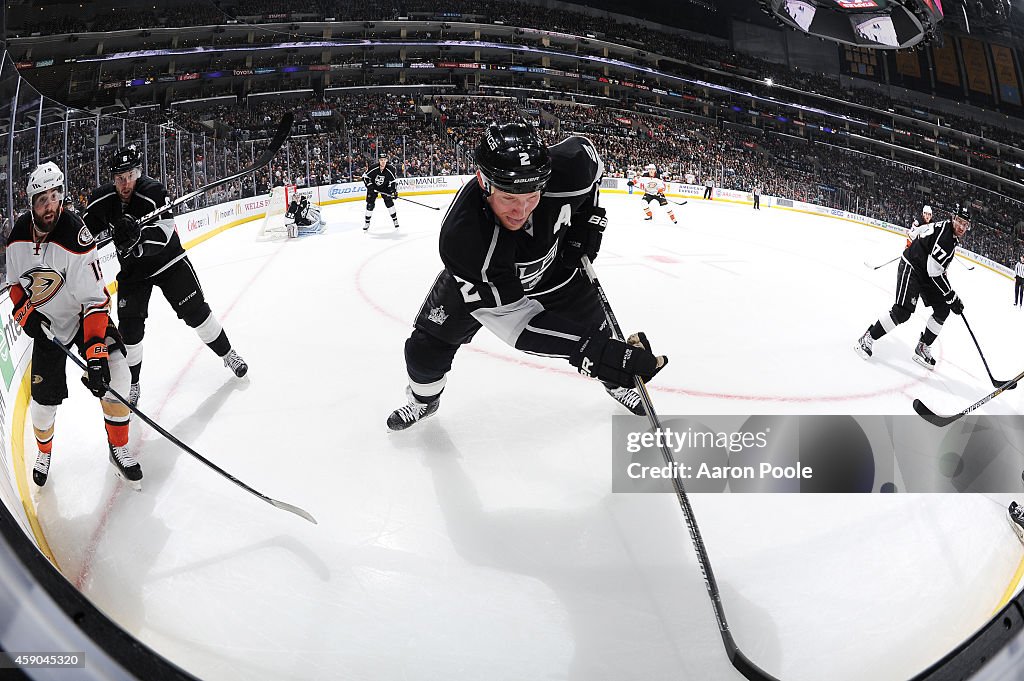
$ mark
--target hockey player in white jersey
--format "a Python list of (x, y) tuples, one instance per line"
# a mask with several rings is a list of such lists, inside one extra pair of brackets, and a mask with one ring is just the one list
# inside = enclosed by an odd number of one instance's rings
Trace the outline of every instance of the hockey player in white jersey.
[(648, 174), (636, 177), (636, 185), (643, 190), (642, 200), (645, 202), (644, 211), (646, 221), (654, 220), (650, 203), (655, 202), (666, 208), (667, 214), (673, 224), (678, 224), (673, 209), (668, 207), (668, 202), (665, 196), (667, 187), (665, 181), (657, 175), (656, 165), (649, 164), (646, 169)]
[(110, 305), (93, 238), (80, 217), (63, 207), (64, 174), (52, 161), (39, 166), (28, 179), (27, 194), (32, 209), (18, 218), (7, 242), (7, 282), (13, 307), (12, 317), (33, 340), (30, 412), (38, 450), (32, 478), (39, 487), (47, 482), (51, 459), (56, 409), (68, 395), (66, 379), (66, 355), (48, 337), (68, 347), (75, 345), (88, 364), (83, 382), (102, 404), (110, 457), (117, 473), (136, 489), (141, 489), (142, 469), (128, 451), (130, 411), (108, 391), (108, 386), (125, 395), (130, 383), (124, 345), (109, 316)]
[(923, 207), (920, 217), (914, 220), (908, 234), (906, 244), (907, 249), (911, 246), (913, 240), (932, 224), (933, 216), (932, 208), (926, 204)]

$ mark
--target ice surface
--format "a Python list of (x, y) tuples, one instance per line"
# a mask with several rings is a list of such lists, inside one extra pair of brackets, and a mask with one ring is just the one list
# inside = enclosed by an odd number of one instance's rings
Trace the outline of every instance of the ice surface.
[[(484, 331), (458, 354), (438, 415), (406, 432), (386, 434), (384, 418), (405, 401), (403, 345), (415, 313), (440, 267), (436, 237), (441, 214), (400, 201), (401, 231), (378, 209), (371, 233), (363, 234), (361, 202), (324, 208), (327, 233), (297, 240), (256, 242), (257, 222), (231, 230), (190, 250), (208, 300), (250, 368), (249, 381), (237, 381), (155, 293), (145, 343), (142, 409), (205, 456), (268, 496), (302, 506), (318, 517), (318, 527), (266, 505), (216, 475), (150, 430), (133, 424), (131, 445), (145, 472), (143, 493), (126, 490), (111, 476), (98, 404), (72, 380), (72, 398), (59, 410), (50, 483), (34, 495), (46, 534), (66, 576), (131, 633), (202, 679), (574, 679), (738, 679), (725, 656), (681, 513), (673, 496), (611, 494), (611, 415), (626, 412), (562, 361), (519, 354)], [(992, 390), (961, 320), (951, 316), (934, 350), (940, 365), (931, 374), (910, 360), (926, 311), (877, 343), (871, 363), (852, 351), (857, 337), (892, 303), (896, 266), (866, 269), (901, 253), (902, 238), (869, 227), (790, 212), (694, 201), (676, 211), (681, 223), (644, 222), (638, 197), (606, 196), (610, 225), (596, 267), (626, 332), (642, 330), (672, 362), (651, 387), (661, 414), (909, 414), (916, 396), (940, 412), (957, 411)], [(815, 496), (695, 495), (693, 501), (737, 642), (756, 663), (786, 680), (905, 679), (937, 660), (991, 616), (1022, 558), (1022, 549), (1006, 525), (1004, 497), (926, 495)], [(953, 264), (950, 275), (996, 376), (1020, 372), (1024, 310), (1012, 307), (1012, 282), (987, 270)], [(1023, 389), (989, 402), (981, 413), (1021, 413)], [(449, 196), (417, 199), (445, 207)]]

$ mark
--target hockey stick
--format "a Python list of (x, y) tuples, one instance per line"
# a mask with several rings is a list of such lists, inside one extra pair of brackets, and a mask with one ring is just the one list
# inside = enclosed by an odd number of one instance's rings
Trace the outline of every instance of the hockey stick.
[(969, 414), (985, 404), (1006, 390), (1012, 389), (1020, 380), (1024, 379), (1024, 372), (1023, 372), (988, 395), (965, 409), (957, 413), (950, 416), (942, 416), (937, 414), (929, 408), (919, 399), (915, 399), (913, 403), (913, 407), (918, 414), (927, 421), (932, 424), (939, 427), (944, 427), (958, 420), (964, 416)]
[(669, 200), (669, 203), (672, 203), (676, 205), (681, 206), (687, 205), (688, 201), (684, 200), (685, 201), (680, 202)]
[[(994, 387), (998, 388), (1007, 384), (1011, 381), (1002, 381), (994, 378), (988, 366), (987, 361), (973, 332), (965, 316), (961, 313), (961, 317), (977, 349)], [(1009, 390), (1013, 389), (1018, 386), (1013, 381), (1013, 384), (1004, 389)]]
[(146, 225), (159, 218), (159, 216), (189, 200), (219, 186), (255, 171), (270, 163), (289, 136), (293, 121), (293, 115), (290, 111), (283, 115), (269, 145), (257, 159), (250, 165), (229, 176), (224, 177), (209, 183), (172, 201), (168, 201), (165, 205), (138, 219), (139, 225)]
[(863, 262), (865, 266), (874, 270), (877, 270), (899, 260), (903, 256), (902, 255), (898, 256), (879, 265), (875, 266), (872, 265), (866, 261)]
[(975, 269), (975, 265), (969, 265), (961, 260), (954, 258), (968, 270), (971, 271)]
[(387, 198), (402, 200), (407, 201), (419, 206), (431, 209), (437, 211), (442, 210), (438, 207), (435, 207), (400, 196), (395, 196), (382, 192), (378, 192), (382, 196), (389, 197)]
[[(739, 650), (731, 634), (717, 584), (706, 549), (699, 530), (694, 513), (686, 492), (677, 476), (671, 476), (673, 487), (684, 516), (695, 550), (699, 567), (703, 575), (706, 588), (711, 601), (727, 655), (735, 669), (750, 681), (776, 681), (778, 680), (757, 666)], [(625, 340), (620, 326), (612, 310), (607, 296), (595, 273), (589, 258), (585, 254), (581, 259), (585, 274), (597, 292), (606, 319), (615, 337)], [(634, 377), (635, 386), (640, 396), (652, 428), (658, 433), (664, 432), (655, 410), (645, 384), (639, 377)], [(665, 443), (661, 442), (661, 452), (666, 464), (675, 470), (675, 459)]]
[[(228, 473), (201, 455), (167, 431), (137, 408), (117, 392), (108, 383), (103, 384), (113, 396), (131, 411), (162, 435), (181, 449), (230, 481), (275, 507), (294, 514), (316, 525), (316, 519), (308, 512), (298, 507), (269, 497), (259, 492)], [(46, 328), (45, 332), (48, 338), (58, 347), (76, 364), (83, 370), (88, 371), (87, 364), (79, 357), (62, 344)]]

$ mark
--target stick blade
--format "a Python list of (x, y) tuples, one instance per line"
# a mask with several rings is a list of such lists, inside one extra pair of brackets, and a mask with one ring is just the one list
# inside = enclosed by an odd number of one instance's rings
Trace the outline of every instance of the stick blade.
[(299, 507), (277, 500), (268, 497), (266, 500), (272, 505), (280, 509), (294, 514), (315, 525), (319, 524), (312, 515)]
[(938, 427), (944, 427), (956, 421), (962, 414), (949, 417), (945, 417), (938, 415), (930, 409), (919, 399), (914, 399), (913, 406), (915, 412), (928, 422)]
[(993, 387), (997, 388), (1001, 388), (1003, 391), (1015, 389), (1018, 384), (1016, 379), (1011, 379), (1006, 381), (1002, 381), (992, 378)]
[(730, 651), (727, 646), (727, 652), (734, 667), (743, 677), (749, 681), (778, 681), (778, 679), (756, 665), (742, 652), (737, 648), (733, 647)]

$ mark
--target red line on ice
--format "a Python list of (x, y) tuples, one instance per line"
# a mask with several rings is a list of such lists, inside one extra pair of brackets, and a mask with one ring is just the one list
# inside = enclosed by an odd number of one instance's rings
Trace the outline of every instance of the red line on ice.
[[(926, 377), (922, 376), (903, 384), (869, 392), (840, 395), (815, 395), (797, 396), (742, 394), (704, 391), (676, 386), (662, 384), (651, 384), (652, 391), (698, 397), (738, 401), (794, 403), (827, 402), (840, 402), (866, 399), (893, 394), (899, 394), (912, 386), (922, 382)], [(363, 286), (363, 276), (368, 265), (381, 256), (400, 246), (415, 243), (419, 239), (393, 244), (365, 258), (359, 266), (354, 275), (354, 283), (357, 292), (364, 302), (384, 317), (411, 329), (416, 310), (410, 310), (408, 319), (399, 317), (376, 302)], [(505, 362), (580, 379), (587, 380), (573, 370), (546, 365), (527, 359), (516, 358), (482, 349), (468, 346), (470, 351)]]

